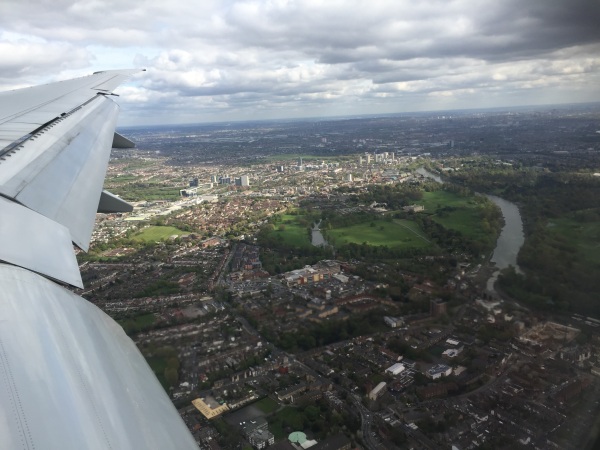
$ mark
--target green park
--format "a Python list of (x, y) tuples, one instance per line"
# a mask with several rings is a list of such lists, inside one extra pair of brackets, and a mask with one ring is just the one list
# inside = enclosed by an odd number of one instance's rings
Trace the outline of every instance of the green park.
[(395, 220), (391, 222), (383, 219), (376, 219), (366, 223), (361, 223), (339, 228), (332, 229), (327, 232), (327, 238), (334, 246), (353, 243), (358, 244), (366, 243), (373, 246), (404, 247), (424, 248), (430, 246), (430, 242), (416, 223), (408, 220)]
[(145, 228), (140, 232), (132, 237), (133, 240), (143, 242), (154, 242), (163, 240), (168, 239), (173, 236), (178, 236), (183, 235), (188, 233), (171, 226), (152, 226)]

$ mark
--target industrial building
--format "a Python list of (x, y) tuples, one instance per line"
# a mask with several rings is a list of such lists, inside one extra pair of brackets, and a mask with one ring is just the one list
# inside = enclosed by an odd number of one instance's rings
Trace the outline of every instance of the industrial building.
[(397, 363), (393, 365), (385, 370), (386, 373), (389, 373), (393, 375), (397, 375), (403, 372), (406, 368), (403, 364), (399, 363)]
[(375, 400), (382, 396), (386, 391), (385, 386), (386, 388), (386, 382), (380, 382), (370, 393), (369, 391), (368, 398), (371, 400)]

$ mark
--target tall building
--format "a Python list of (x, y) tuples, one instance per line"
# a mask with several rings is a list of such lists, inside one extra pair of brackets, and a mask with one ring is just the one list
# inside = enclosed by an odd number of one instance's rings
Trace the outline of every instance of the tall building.
[(447, 313), (447, 303), (445, 303), (442, 299), (438, 298), (431, 300), (430, 305), (430, 312), (431, 316), (436, 317), (443, 315)]
[(250, 186), (249, 176), (247, 175), (242, 175), (240, 178), (241, 182), (241, 186)]

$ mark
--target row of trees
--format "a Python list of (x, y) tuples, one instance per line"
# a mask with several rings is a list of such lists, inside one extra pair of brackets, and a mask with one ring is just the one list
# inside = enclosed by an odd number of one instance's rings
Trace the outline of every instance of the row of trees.
[(600, 316), (600, 303), (596, 295), (600, 290), (600, 265), (597, 258), (591, 258), (584, 248), (600, 244), (600, 234), (587, 236), (586, 242), (576, 233), (561, 234), (552, 228), (552, 221), (557, 219), (571, 221), (574, 227), (593, 226), (600, 218), (600, 180), (587, 174), (581, 174), (570, 171), (553, 173), (534, 168), (505, 166), (492, 168), (483, 166), (467, 168), (451, 174), (452, 180), (482, 191), (499, 193), (504, 197), (520, 205), (520, 213), (524, 220), (526, 239), (518, 257), (518, 264), (525, 274), (520, 274), (511, 268), (505, 271), (499, 279), (500, 286), (506, 293), (523, 302), (541, 309), (557, 311), (570, 311)]

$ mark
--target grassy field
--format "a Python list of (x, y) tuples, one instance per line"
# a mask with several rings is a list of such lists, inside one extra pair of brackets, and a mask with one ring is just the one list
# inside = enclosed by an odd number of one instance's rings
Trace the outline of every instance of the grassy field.
[(556, 233), (567, 239), (575, 248), (578, 254), (583, 259), (591, 263), (600, 264), (600, 223), (596, 222), (580, 222), (567, 218), (555, 219), (549, 222), (548, 227), (552, 233)]
[[(291, 246), (307, 246), (312, 244), (307, 231), (307, 225), (299, 223), (299, 219), (305, 217), (300, 215), (291, 215), (283, 214), (281, 217), (281, 221), (276, 224), (274, 233), (281, 236), (286, 243)], [(280, 225), (284, 226), (284, 230), (279, 230)]]
[(136, 316), (132, 318), (125, 319), (116, 321), (125, 329), (126, 333), (128, 330), (127, 328), (131, 329), (131, 331), (137, 330), (142, 331), (150, 327), (155, 323), (156, 319), (155, 315), (153, 313), (149, 313)]
[(166, 187), (158, 183), (142, 187), (136, 186), (133, 184), (124, 184), (112, 187), (110, 191), (127, 201), (137, 201), (144, 200), (148, 201), (157, 200), (175, 200), (180, 199), (179, 187)]
[(152, 226), (147, 228), (146, 228), (139, 233), (133, 236), (134, 240), (146, 242), (154, 242), (162, 240), (167, 239), (174, 235), (182, 235), (187, 233), (178, 229), (174, 227), (168, 226)]
[(302, 430), (304, 426), (304, 414), (295, 408), (287, 406), (280, 411), (280, 412), (269, 418), (269, 428), (276, 440), (282, 439), (288, 435), (284, 430), (284, 422), (288, 426), (295, 430)]
[(254, 404), (259, 410), (266, 414), (269, 414), (273, 412), (277, 409), (279, 405), (276, 401), (269, 397), (265, 397)]
[(146, 357), (146, 360), (156, 376), (161, 384), (165, 390), (168, 390), (168, 385), (164, 376), (164, 372), (167, 365), (167, 358), (159, 356), (152, 356), (150, 357)]
[[(424, 192), (422, 200), (417, 203), (425, 205), (425, 213), (435, 214), (432, 218), (445, 227), (459, 232), (465, 236), (476, 239), (484, 239), (488, 236), (481, 227), (481, 217), (479, 211), (480, 207), (473, 198), (462, 197), (454, 193), (440, 190), (432, 192)], [(444, 211), (444, 208), (450, 208), (450, 211)]]
[(431, 244), (417, 225), (413, 222), (406, 220), (398, 220), (391, 222), (383, 220), (373, 220), (371, 222), (349, 226), (328, 231), (328, 235), (335, 241), (335, 245), (341, 245), (351, 243), (361, 244), (365, 242), (370, 245), (375, 246), (402, 247), (414, 247), (421, 248), (430, 246)]

